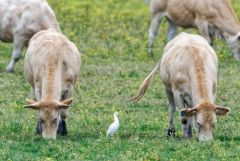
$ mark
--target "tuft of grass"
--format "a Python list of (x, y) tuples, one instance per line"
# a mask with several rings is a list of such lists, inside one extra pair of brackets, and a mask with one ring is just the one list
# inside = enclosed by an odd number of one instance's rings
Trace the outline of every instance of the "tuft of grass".
[[(0, 43), (0, 146), (0, 160), (173, 160), (240, 160), (240, 123), (239, 95), (240, 87), (239, 63), (232, 58), (230, 52), (224, 43), (216, 40), (214, 47), (219, 57), (219, 72), (217, 104), (231, 108), (231, 112), (228, 117), (219, 117), (215, 132), (214, 140), (209, 142), (201, 143), (194, 138), (187, 140), (181, 140), (181, 128), (177, 111), (175, 116), (177, 138), (173, 139), (167, 139), (166, 134), (168, 126), (168, 116), (167, 101), (164, 91), (164, 87), (158, 75), (142, 100), (135, 104), (127, 103), (126, 99), (136, 92), (137, 88), (159, 59), (166, 41), (167, 22), (163, 21), (156, 41), (154, 45), (155, 59), (147, 58), (147, 34), (150, 18), (147, 5), (138, 0), (106, 0), (102, 1), (96, 0), (57, 0), (59, 1), (49, 0), (50, 4), (55, 12), (64, 34), (68, 36), (78, 47), (83, 54), (82, 59), (81, 73), (74, 91), (74, 103), (70, 109), (67, 123), (69, 135), (65, 137), (58, 136), (57, 140), (44, 140), (40, 135), (35, 135), (36, 115), (35, 111), (23, 108), (26, 98), (32, 98), (30, 86), (24, 78), (22, 58), (16, 66), (15, 74), (9, 74), (4, 71), (9, 60), (12, 49), (12, 44)], [(113, 111), (119, 111), (120, 127), (119, 132), (111, 139), (106, 139), (106, 131), (113, 118)], [(231, 0), (236, 13), (240, 18), (240, 6), (237, 0)], [(196, 29), (188, 31), (196, 33)]]

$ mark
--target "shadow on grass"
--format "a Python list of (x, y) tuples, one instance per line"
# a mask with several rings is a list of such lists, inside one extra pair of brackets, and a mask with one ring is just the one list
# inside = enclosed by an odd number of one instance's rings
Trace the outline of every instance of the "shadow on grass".
[(225, 136), (221, 135), (219, 136), (218, 136), (214, 139), (217, 139), (221, 141), (240, 141), (240, 136), (227, 136), (223, 135)]
[(82, 141), (86, 139), (97, 139), (101, 137), (103, 135), (99, 135), (96, 133), (71, 133), (66, 136), (58, 136), (58, 138), (71, 140), (72, 141), (77, 141), (82, 140)]
[[(140, 139), (155, 140), (155, 139), (160, 140), (178, 141), (189, 140), (189, 139), (183, 138), (181, 137), (183, 136), (178, 135), (174, 137), (169, 137), (166, 135), (162, 135), (162, 132), (161, 134), (155, 133), (124, 133), (126, 134), (121, 134), (119, 137), (124, 140), (128, 140), (128, 139), (130, 140), (136, 138)], [(196, 138), (191, 138), (191, 139), (195, 139)]]

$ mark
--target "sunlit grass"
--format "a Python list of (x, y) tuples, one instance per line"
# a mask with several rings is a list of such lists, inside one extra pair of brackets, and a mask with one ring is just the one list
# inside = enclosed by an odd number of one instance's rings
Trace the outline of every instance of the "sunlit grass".
[[(158, 75), (142, 100), (134, 105), (125, 100), (134, 93), (141, 82), (153, 68), (160, 57), (166, 40), (167, 23), (164, 21), (160, 28), (159, 35), (154, 45), (155, 59), (148, 58), (146, 50), (147, 34), (150, 18), (147, 5), (141, 0), (50, 0), (49, 2), (55, 12), (64, 34), (68, 36), (78, 47), (83, 54), (82, 59), (81, 74), (74, 93), (74, 102), (69, 111), (68, 124), (69, 135), (65, 137), (59, 137), (54, 141), (43, 140), (41, 136), (35, 135), (36, 112), (23, 108), (26, 98), (32, 98), (31, 89), (24, 77), (23, 70), (23, 58), (18, 62), (14, 75), (5, 72), (6, 65), (9, 60), (12, 45), (0, 43), (0, 146), (0, 160), (205, 160), (240, 160), (240, 119), (239, 98), (240, 84), (239, 63), (234, 60), (226, 46), (220, 41), (216, 41), (214, 47), (218, 53), (219, 61), (219, 74), (217, 104), (231, 108), (231, 112), (228, 117), (219, 117), (215, 132), (215, 140), (201, 144), (194, 138), (190, 140), (182, 140), (178, 113), (176, 113), (176, 138), (168, 140), (166, 136), (168, 125), (168, 116), (167, 101), (164, 91), (164, 87)], [(106, 130), (113, 120), (113, 111), (120, 111), (120, 128), (118, 134), (112, 139), (106, 139)], [(235, 10), (240, 18), (240, 5), (238, 0), (232, 0)], [(192, 33), (196, 30), (187, 30)]]

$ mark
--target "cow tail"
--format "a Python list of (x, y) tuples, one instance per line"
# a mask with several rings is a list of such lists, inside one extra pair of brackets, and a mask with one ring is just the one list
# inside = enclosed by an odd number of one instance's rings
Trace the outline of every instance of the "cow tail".
[(144, 95), (150, 84), (158, 70), (160, 65), (160, 60), (155, 67), (151, 72), (145, 79), (140, 86), (136, 94), (134, 95), (136, 96), (134, 96), (129, 99), (127, 100), (131, 102), (136, 102), (140, 100)]

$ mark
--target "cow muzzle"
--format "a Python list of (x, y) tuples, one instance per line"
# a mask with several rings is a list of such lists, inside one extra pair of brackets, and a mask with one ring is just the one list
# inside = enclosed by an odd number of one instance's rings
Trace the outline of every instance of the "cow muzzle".
[(57, 133), (55, 132), (48, 133), (44, 131), (42, 133), (43, 138), (48, 139), (56, 139), (56, 137)]

